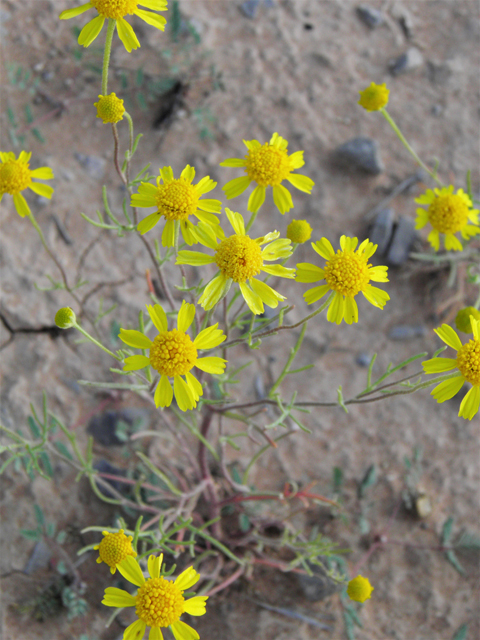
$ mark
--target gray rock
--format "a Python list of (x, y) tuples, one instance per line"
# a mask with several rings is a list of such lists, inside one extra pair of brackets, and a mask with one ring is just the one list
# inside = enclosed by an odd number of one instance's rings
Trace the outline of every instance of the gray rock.
[[(255, 19), (257, 12), (262, 0), (246, 0), (240, 5), (240, 9), (245, 16), (251, 19)], [(263, 0), (264, 6), (273, 8), (274, 4), (273, 0)]]
[(399, 340), (399, 341), (412, 339), (418, 337), (424, 337), (427, 333), (427, 328), (423, 325), (396, 325), (389, 331), (388, 336), (392, 340)]
[(373, 175), (377, 175), (383, 172), (384, 166), (379, 154), (378, 147), (376, 141), (370, 138), (364, 137), (357, 137), (346, 142), (338, 147), (334, 152), (334, 156), (337, 163), (344, 167), (365, 172)]
[(30, 575), (34, 574), (37, 570), (42, 569), (47, 567), (52, 556), (51, 551), (45, 541), (41, 539), (36, 544), (23, 570), (25, 574)]
[(442, 115), (444, 110), (443, 106), (439, 104), (434, 104), (431, 109), (431, 113), (434, 117), (438, 117)]
[(89, 176), (96, 179), (101, 179), (104, 175), (106, 160), (97, 156), (90, 155), (86, 155), (79, 153), (75, 152), (74, 155), (75, 158), (84, 169)]
[(372, 360), (372, 355), (369, 354), (365, 352), (362, 352), (357, 355), (356, 359), (356, 363), (360, 366), (365, 368), (369, 367)]
[(148, 411), (136, 408), (125, 408), (119, 411), (107, 411), (101, 414), (95, 415), (90, 421), (87, 428), (87, 432), (100, 444), (106, 446), (116, 446), (124, 444), (133, 432), (145, 429), (150, 419)]
[(356, 9), (358, 15), (362, 22), (372, 29), (377, 27), (384, 23), (384, 18), (383, 13), (379, 10), (371, 7), (367, 5), (359, 5)]
[(422, 54), (419, 49), (415, 47), (411, 47), (411, 48), (394, 60), (389, 65), (389, 69), (392, 75), (397, 76), (411, 71), (423, 65), (424, 59)]
[(446, 84), (446, 83), (452, 74), (452, 70), (451, 66), (447, 63), (438, 63), (431, 61), (427, 61), (427, 70), (429, 79), (433, 84), (442, 85)]
[(391, 245), (387, 255), (387, 261), (394, 266), (399, 266), (405, 262), (408, 258), (409, 252), (416, 237), (415, 227), (415, 223), (413, 219), (405, 216), (401, 216), (394, 232)]
[(309, 567), (314, 575), (310, 576), (296, 573), (299, 584), (304, 595), (309, 601), (316, 602), (323, 600), (329, 597), (340, 590), (341, 586), (329, 577), (326, 571), (319, 565), (308, 563)]
[(373, 243), (378, 245), (377, 252), (380, 255), (385, 255), (393, 234), (395, 214), (392, 208), (387, 207), (380, 210), (376, 216), (369, 233), (369, 240)]

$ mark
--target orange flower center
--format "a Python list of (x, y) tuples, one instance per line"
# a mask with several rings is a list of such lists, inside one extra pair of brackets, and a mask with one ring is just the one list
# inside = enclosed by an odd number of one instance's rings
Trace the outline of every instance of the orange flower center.
[(236, 282), (243, 282), (259, 274), (263, 265), (263, 262), (260, 245), (248, 236), (242, 235), (232, 235), (221, 242), (215, 254), (215, 261), (223, 275), (231, 279)]
[(140, 587), (136, 599), (136, 614), (147, 626), (156, 627), (167, 627), (178, 620), (184, 611), (184, 599), (181, 590), (174, 583), (163, 578), (150, 578)]
[(428, 209), (428, 218), (433, 228), (441, 233), (450, 234), (454, 234), (461, 230), (468, 222), (469, 208), (464, 199), (460, 195), (447, 193), (435, 197)]
[(475, 386), (480, 386), (480, 340), (471, 340), (462, 346), (457, 353), (457, 366), (460, 372), (468, 382)]
[(28, 188), (31, 182), (31, 172), (29, 169), (29, 164), (18, 160), (8, 160), (7, 162), (0, 164), (0, 194), (7, 193), (11, 195), (15, 195), (27, 188)]
[(368, 270), (370, 266), (365, 259), (352, 252), (347, 253), (343, 251), (338, 250), (336, 255), (328, 260), (324, 268), (324, 276), (327, 283), (331, 289), (347, 297), (355, 297), (360, 291), (364, 291), (370, 280), (370, 278)]
[(190, 337), (183, 332), (173, 329), (173, 330), (160, 333), (155, 339), (150, 349), (150, 365), (161, 374), (171, 377), (183, 375), (190, 371), (195, 364), (197, 359), (197, 350)]
[(90, 0), (93, 7), (97, 9), (98, 13), (106, 18), (110, 18), (117, 19), (133, 13), (137, 8), (138, 0)]

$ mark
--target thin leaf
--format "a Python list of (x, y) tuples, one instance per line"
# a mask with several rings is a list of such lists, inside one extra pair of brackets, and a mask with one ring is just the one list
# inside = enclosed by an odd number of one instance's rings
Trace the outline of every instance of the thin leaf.
[(467, 624), (463, 624), (455, 633), (455, 634), (452, 639), (453, 640), (467, 640), (468, 626)]
[(453, 517), (449, 517), (443, 526), (442, 531), (441, 539), (444, 546), (447, 546), (450, 541), (454, 522), (454, 518)]
[(446, 552), (446, 556), (448, 560), (452, 565), (461, 575), (465, 575), (465, 571), (463, 567), (460, 563), (456, 555), (453, 550), (450, 550)]

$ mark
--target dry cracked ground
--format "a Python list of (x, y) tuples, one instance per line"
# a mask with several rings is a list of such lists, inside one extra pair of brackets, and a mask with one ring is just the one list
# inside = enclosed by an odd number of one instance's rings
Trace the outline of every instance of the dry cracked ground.
[[(472, 0), (419, 0), (402, 2), (369, 0), (371, 27), (351, 0), (278, 0), (258, 3), (235, 0), (180, 0), (181, 23), (163, 34), (133, 19), (142, 48), (129, 55), (117, 40), (112, 53), (111, 89), (125, 96), (138, 132), (144, 133), (133, 166), (138, 171), (150, 161), (153, 173), (168, 163), (177, 174), (188, 163), (220, 183), (212, 197), (221, 197), (220, 187), (237, 173), (218, 167), (223, 158), (243, 156), (242, 138), (266, 141), (276, 130), (289, 141), (289, 150), (305, 150), (305, 173), (316, 181), (312, 196), (294, 191), (295, 210), (282, 218), (268, 197), (256, 223), (256, 236), (276, 228), (283, 233), (292, 217), (308, 219), (318, 240), (323, 234), (336, 243), (342, 233), (366, 238), (372, 211), (418, 168), (379, 114), (368, 114), (357, 105), (358, 91), (372, 81), (389, 84), (389, 110), (413, 146), (431, 167), (438, 159), (441, 178), (462, 188), (470, 168), (474, 191), (479, 192), (479, 4)], [(443, 525), (452, 516), (455, 537), (465, 530), (478, 535), (479, 419), (467, 422), (457, 417), (459, 397), (438, 406), (426, 391), (382, 402), (317, 410), (304, 417), (313, 434), (298, 432), (263, 457), (251, 479), (259, 489), (281, 491), (286, 481), (315, 485), (315, 491), (330, 496), (334, 467), (343, 470), (342, 499), (347, 519), (332, 518), (329, 511), (311, 502), (306, 521), (347, 549), (348, 567), (354, 568), (388, 524), (388, 543), (379, 545), (361, 568), (375, 586), (373, 598), (363, 607), (357, 640), (450, 640), (466, 624), (468, 640), (480, 638), (478, 551), (459, 553), (463, 575), (437, 550)], [(95, 217), (106, 184), (112, 209), (119, 212), (123, 195), (114, 169), (111, 130), (97, 119), (92, 105), (100, 90), (101, 46), (80, 50), (71, 29), (85, 25), (87, 14), (67, 22), (56, 19), (61, 11), (79, 3), (72, 0), (3, 0), (1, 7), (1, 150), (31, 150), (33, 166), (51, 166), (56, 174), (52, 202), (29, 198), (49, 244), (72, 281), (85, 280), (86, 309), (92, 314), (116, 304), (113, 320), (123, 326), (134, 321), (149, 298), (145, 273), (150, 261), (136, 235), (120, 237), (87, 224), (80, 213)], [(43, 291), (58, 274), (29, 222), (16, 214), (10, 196), (1, 203), (1, 415), (6, 428), (26, 427), (30, 401), (39, 408), (44, 389), (51, 409), (74, 431), (85, 447), (87, 422), (104, 410), (136, 409), (153, 430), (161, 428), (150, 404), (129, 394), (107, 399), (76, 380), (117, 380), (102, 352), (52, 328), (55, 310), (73, 302), (63, 290)], [(108, 613), (100, 603), (104, 583), (92, 554), (75, 568), (85, 585), (88, 614), (70, 621), (64, 608), (42, 622), (33, 619), (27, 603), (57, 574), (60, 550), (52, 549), (32, 565), (33, 542), (19, 532), (35, 528), (34, 503), (41, 507), (47, 521), (66, 531), (65, 553), (75, 561), (77, 548), (95, 538), (77, 533), (87, 525), (111, 525), (117, 512), (96, 500), (86, 483), (77, 483), (67, 465), (57, 463), (53, 482), (31, 478), (11, 465), (1, 479), (2, 550), (0, 556), (4, 640), (63, 639), (115, 640), (122, 636), (122, 616), (105, 630)], [(295, 390), (303, 400), (335, 400), (339, 384), (348, 398), (364, 388), (368, 358), (377, 351), (376, 374), (418, 352), (432, 353), (441, 345), (432, 330), (442, 321), (451, 322), (458, 308), (475, 300), (462, 267), (449, 281), (448, 271), (407, 260), (390, 269), (390, 301), (382, 312), (363, 301), (358, 325), (336, 327), (321, 317), (310, 323), (297, 365), (315, 364), (315, 368), (281, 383), (286, 398)], [(210, 599), (207, 616), (194, 621), (202, 639), (346, 639), (339, 595), (310, 602), (295, 577), (263, 567)], [(254, 359), (237, 397), (252, 398), (280, 371), (299, 333), (267, 340), (253, 355), (241, 347), (236, 353), (239, 363)], [(417, 449), (424, 451), (416, 487), (429, 497), (433, 511), (423, 519), (412, 517), (402, 503), (406, 472), (404, 461)], [(376, 174), (356, 170), (350, 162), (339, 166), (334, 150), (356, 137), (369, 138), (377, 143)], [(414, 182), (388, 202), (398, 220), (415, 218), (414, 198), (430, 183)], [(95, 457), (126, 468), (132, 461), (130, 445), (108, 447), (95, 443)], [(302, 286), (287, 281), (281, 288), (295, 308), (289, 316), (293, 323), (307, 313)], [(357, 487), (373, 464), (377, 479), (360, 502)], [(168, 442), (154, 438), (146, 446), (153, 460)], [(229, 462), (244, 466), (248, 453), (227, 449)], [(314, 261), (310, 246), (299, 247), (296, 261)], [(112, 315), (99, 325), (108, 341)], [(415, 239), (416, 250), (429, 251), (423, 235)], [(245, 211), (247, 200), (245, 195), (235, 201), (236, 210)], [(122, 122), (119, 142), (125, 148), (128, 133)], [(314, 618), (329, 629), (312, 625), (304, 617)]]

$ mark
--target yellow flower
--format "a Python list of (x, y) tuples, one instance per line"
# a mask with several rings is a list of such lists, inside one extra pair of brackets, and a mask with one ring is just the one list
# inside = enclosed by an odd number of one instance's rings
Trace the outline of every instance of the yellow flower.
[(54, 319), (56, 326), (63, 329), (67, 329), (73, 327), (76, 320), (76, 316), (73, 310), (69, 307), (65, 307), (58, 310), (56, 314)]
[(30, 215), (31, 211), (24, 197), (21, 193), (25, 189), (30, 188), (35, 193), (43, 197), (50, 199), (54, 191), (51, 186), (40, 183), (33, 182), (31, 178), (36, 178), (42, 180), (49, 180), (54, 178), (53, 171), (48, 167), (41, 167), (34, 170), (29, 170), (29, 161), (32, 153), (21, 151), (17, 160), (13, 152), (0, 152), (0, 201), (5, 193), (12, 195), (15, 207), (18, 214), (22, 217)]
[(118, 608), (123, 607), (135, 607), (138, 619), (126, 628), (123, 635), (123, 640), (139, 640), (143, 638), (147, 626), (151, 628), (149, 635), (149, 640), (163, 640), (162, 628), (169, 627), (176, 640), (199, 640), (200, 636), (195, 630), (180, 619), (183, 612), (193, 616), (200, 616), (206, 613), (206, 604), (207, 596), (195, 596), (186, 600), (183, 595), (184, 591), (190, 588), (199, 581), (200, 576), (192, 567), (186, 568), (173, 582), (160, 575), (163, 558), (162, 554), (158, 557), (151, 555), (148, 559), (148, 572), (150, 577), (146, 579), (137, 561), (130, 556), (117, 566), (121, 574), (130, 582), (139, 588), (136, 597), (126, 591), (115, 587), (107, 587), (102, 603), (107, 606)]
[(308, 304), (316, 302), (329, 291), (336, 292), (328, 307), (327, 320), (340, 324), (344, 318), (346, 323), (358, 322), (358, 308), (354, 297), (361, 292), (368, 301), (375, 306), (382, 309), (390, 297), (385, 291), (371, 285), (369, 281), (382, 282), (388, 282), (386, 266), (380, 266), (372, 267), (368, 260), (374, 253), (377, 247), (367, 239), (362, 242), (355, 252), (359, 239), (343, 236), (339, 239), (341, 248), (335, 253), (331, 244), (328, 239), (324, 238), (312, 244), (313, 249), (327, 261), (323, 269), (310, 263), (297, 263), (297, 282), (310, 283), (325, 279), (327, 284), (321, 285), (308, 290), (303, 296)]
[(467, 240), (480, 233), (479, 221), (478, 217), (479, 211), (472, 208), (472, 202), (469, 196), (462, 189), (458, 189), (457, 193), (453, 193), (455, 187), (451, 185), (447, 187), (429, 189), (414, 201), (420, 204), (429, 205), (427, 209), (418, 208), (415, 229), (421, 229), (429, 223), (433, 228), (427, 239), (436, 252), (440, 246), (440, 233), (445, 234), (445, 249), (450, 250), (463, 250), (462, 244), (455, 234), (461, 232), (462, 237)]
[(387, 105), (389, 96), (389, 91), (386, 86), (386, 84), (378, 85), (372, 82), (370, 86), (360, 92), (360, 99), (358, 104), (368, 111), (378, 111)]
[(237, 283), (248, 306), (253, 314), (261, 314), (264, 310), (264, 304), (275, 309), (280, 301), (286, 298), (263, 282), (254, 278), (263, 271), (268, 274), (288, 278), (295, 278), (295, 270), (278, 265), (266, 266), (264, 261), (272, 261), (290, 256), (292, 252), (291, 241), (287, 239), (279, 239), (279, 232), (275, 231), (257, 239), (253, 239), (245, 233), (244, 219), (241, 215), (226, 208), (225, 212), (236, 234), (219, 241), (204, 223), (198, 224), (198, 236), (201, 243), (215, 251), (215, 256), (209, 256), (199, 252), (183, 250), (178, 253), (176, 264), (187, 264), (196, 266), (214, 263), (218, 266), (219, 270), (206, 286), (198, 302), (206, 310), (212, 309), (228, 292), (233, 282)]
[(458, 310), (455, 320), (456, 328), (464, 333), (472, 333), (472, 328), (470, 318), (470, 316), (473, 316), (474, 320), (480, 320), (480, 311), (471, 306)]
[(144, 6), (153, 11), (165, 11), (167, 7), (167, 0), (89, 0), (91, 1), (78, 7), (63, 11), (60, 15), (59, 19), (69, 19), (77, 16), (93, 8), (97, 10), (98, 15), (85, 25), (79, 34), (78, 43), (87, 47), (97, 38), (103, 26), (105, 19), (112, 19), (116, 21), (116, 30), (128, 53), (141, 46), (131, 25), (125, 20), (125, 16), (134, 14), (150, 25), (162, 31), (164, 30), (166, 22), (165, 18), (149, 11), (139, 9), (138, 5)]
[[(198, 400), (203, 394), (202, 385), (190, 371), (194, 366), (203, 371), (213, 374), (222, 374), (227, 361), (219, 357), (198, 357), (198, 350), (208, 350), (218, 346), (227, 338), (222, 331), (217, 329), (218, 323), (203, 330), (192, 340), (186, 332), (192, 323), (195, 315), (195, 306), (183, 301), (177, 317), (177, 328), (168, 331), (167, 315), (160, 305), (147, 306), (148, 315), (159, 333), (153, 341), (140, 331), (120, 329), (119, 337), (127, 345), (144, 350), (149, 349), (149, 355), (136, 355), (125, 358), (124, 371), (136, 371), (151, 365), (161, 376), (155, 391), (154, 400), (157, 407), (169, 407), (174, 395), (180, 410), (185, 411), (195, 408)], [(173, 391), (169, 378), (173, 376)]]
[(179, 222), (183, 237), (188, 246), (198, 242), (195, 231), (195, 227), (189, 219), (191, 215), (211, 226), (216, 236), (225, 237), (219, 225), (219, 221), (215, 214), (221, 213), (221, 201), (213, 199), (200, 200), (202, 195), (214, 189), (217, 183), (208, 176), (201, 179), (196, 186), (191, 184), (195, 176), (195, 169), (188, 164), (181, 174), (179, 179), (174, 179), (172, 168), (168, 166), (161, 168), (157, 180), (157, 186), (144, 182), (139, 185), (138, 194), (133, 194), (131, 200), (131, 207), (156, 207), (158, 211), (149, 215), (138, 224), (137, 228), (140, 233), (144, 234), (155, 226), (163, 215), (166, 221), (162, 236), (162, 244), (167, 247), (174, 246), (175, 230), (175, 222)]
[(93, 105), (97, 108), (97, 117), (102, 119), (104, 124), (107, 123), (116, 123), (123, 119), (123, 115), (125, 111), (123, 99), (118, 98), (114, 92), (105, 96), (99, 95), (99, 101)]
[(110, 533), (104, 530), (102, 533), (104, 537), (99, 545), (95, 546), (94, 549), (99, 551), (99, 556), (96, 561), (98, 563), (105, 562), (110, 568), (111, 575), (115, 573), (118, 564), (124, 560), (128, 556), (136, 557), (137, 553), (133, 549), (131, 543), (134, 537), (125, 535), (122, 528), (116, 533)]
[(262, 145), (257, 140), (243, 141), (248, 150), (247, 154), (244, 159), (234, 158), (228, 159), (221, 163), (220, 166), (229, 167), (243, 167), (246, 175), (229, 181), (223, 188), (227, 199), (234, 198), (244, 192), (253, 180), (257, 185), (249, 197), (248, 210), (253, 213), (257, 213), (264, 201), (267, 186), (273, 186), (273, 200), (282, 215), (294, 207), (290, 192), (280, 183), (287, 179), (295, 188), (310, 194), (314, 184), (311, 179), (303, 175), (291, 173), (304, 165), (303, 151), (298, 151), (289, 156), (287, 152), (288, 142), (275, 132), (269, 142)]
[(472, 388), (465, 395), (461, 403), (458, 415), (466, 419), (471, 420), (479, 410), (480, 404), (480, 321), (471, 316), (470, 318), (473, 335), (473, 339), (463, 345), (454, 329), (445, 323), (434, 332), (449, 346), (457, 351), (457, 358), (447, 358), (437, 357), (426, 361), (422, 363), (425, 373), (434, 374), (449, 371), (456, 368), (459, 375), (443, 381), (432, 390), (431, 395), (440, 403), (450, 399), (458, 393), (466, 381), (472, 384)]
[(312, 227), (307, 221), (303, 220), (294, 220), (288, 225), (287, 230), (286, 237), (292, 241), (292, 243), (300, 244), (304, 243), (310, 239), (312, 232)]
[(347, 590), (347, 594), (351, 600), (362, 603), (371, 598), (371, 594), (374, 589), (370, 583), (368, 579), (360, 575), (359, 575), (348, 582)]

